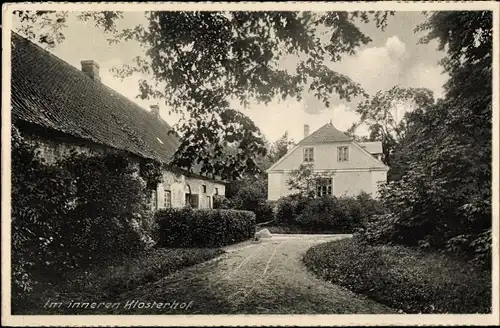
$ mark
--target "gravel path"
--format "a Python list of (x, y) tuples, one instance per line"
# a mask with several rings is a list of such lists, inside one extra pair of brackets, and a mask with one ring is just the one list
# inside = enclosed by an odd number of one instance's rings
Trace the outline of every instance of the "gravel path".
[[(340, 287), (328, 283), (317, 278), (305, 268), (301, 259), (306, 250), (317, 243), (342, 238), (347, 236), (287, 235), (275, 235), (269, 239), (264, 239), (259, 242), (248, 242), (226, 248), (227, 253), (214, 260), (179, 271), (161, 280), (120, 296), (121, 307), (108, 313), (135, 314), (314, 314), (347, 314), (394, 313), (390, 308)], [(176, 307), (157, 304), (162, 303), (175, 304), (174, 301), (180, 304)], [(147, 302), (156, 302), (153, 307), (148, 306)], [(127, 302), (136, 305), (124, 308)], [(188, 307), (180, 310), (181, 303)]]

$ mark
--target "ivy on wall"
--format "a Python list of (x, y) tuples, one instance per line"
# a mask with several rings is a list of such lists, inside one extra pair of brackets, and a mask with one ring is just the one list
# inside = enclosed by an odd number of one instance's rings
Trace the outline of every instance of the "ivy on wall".
[(138, 166), (127, 156), (115, 153), (91, 155), (73, 152), (53, 164), (47, 163), (41, 156), (36, 144), (27, 142), (13, 125), (12, 130), (12, 268), (13, 293), (26, 294), (32, 289), (35, 275), (61, 273), (76, 268), (82, 268), (94, 262), (139, 251), (152, 245), (153, 215), (148, 206), (149, 196), (149, 188), (157, 183), (161, 177), (161, 165), (152, 161), (146, 161)]

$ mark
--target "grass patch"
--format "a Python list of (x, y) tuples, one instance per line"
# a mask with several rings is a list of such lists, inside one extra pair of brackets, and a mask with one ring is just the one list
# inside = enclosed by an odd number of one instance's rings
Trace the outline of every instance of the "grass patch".
[[(46, 279), (38, 284), (32, 292), (24, 296), (12, 295), (12, 314), (66, 313), (71, 310), (63, 306), (72, 301), (81, 302), (114, 302), (120, 294), (137, 288), (148, 283), (156, 281), (180, 269), (204, 262), (220, 255), (225, 252), (217, 248), (185, 248), (179, 249), (155, 248), (144, 252), (132, 259), (128, 258), (118, 259), (112, 262), (99, 265), (85, 271), (78, 271), (65, 274), (59, 282), (51, 282)], [(64, 305), (58, 309), (47, 309), (43, 306), (49, 299), (53, 302), (60, 302)], [(82, 313), (81, 308), (77, 313)]]
[(379, 302), (406, 313), (491, 313), (491, 272), (485, 269), (457, 259), (453, 259), (441, 254), (425, 252), (400, 246), (370, 246), (359, 243), (356, 239), (345, 239), (317, 245), (311, 248), (305, 254), (303, 260), (307, 267), (321, 278), (335, 284), (343, 286), (357, 293), (364, 294)]

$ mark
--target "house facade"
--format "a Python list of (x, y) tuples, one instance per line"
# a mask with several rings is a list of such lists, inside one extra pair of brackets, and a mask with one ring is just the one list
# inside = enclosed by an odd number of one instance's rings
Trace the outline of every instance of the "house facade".
[(382, 146), (380, 142), (373, 142), (359, 143), (335, 128), (330, 122), (309, 135), (309, 125), (304, 125), (304, 138), (286, 154), (268, 169), (268, 200), (274, 200), (295, 193), (287, 184), (291, 172), (299, 168), (302, 163), (312, 165), (314, 172), (324, 177), (315, 188), (317, 196), (331, 195), (336, 196), (355, 196), (362, 192), (366, 192), (376, 199), (378, 195), (378, 183), (386, 181), (389, 168), (381, 162), (382, 154)]
[(54, 162), (73, 151), (90, 154), (120, 153), (125, 155), (138, 165), (142, 160), (153, 159), (163, 164), (163, 180), (151, 194), (151, 207), (154, 209), (189, 206), (196, 208), (212, 208), (215, 195), (225, 196), (225, 182), (207, 178), (195, 171), (188, 172), (169, 164), (179, 144), (179, 137), (159, 115), (159, 107), (154, 105), (147, 111), (129, 99), (103, 84), (100, 80), (98, 63), (87, 60), (81, 62), (81, 70), (76, 68), (17, 34), (12, 32), (12, 65), (11, 92), (12, 122), (26, 140), (38, 143), (41, 156), (48, 162)]

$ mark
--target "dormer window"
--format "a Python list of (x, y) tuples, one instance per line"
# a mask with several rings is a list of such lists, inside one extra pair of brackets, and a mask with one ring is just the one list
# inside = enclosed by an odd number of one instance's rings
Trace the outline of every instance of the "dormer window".
[(342, 146), (344, 147), (338, 147), (338, 160), (339, 162), (348, 161), (349, 159), (349, 148), (346, 146)]
[(307, 147), (309, 148), (304, 148), (304, 162), (309, 163), (314, 162), (314, 148), (312, 147)]

